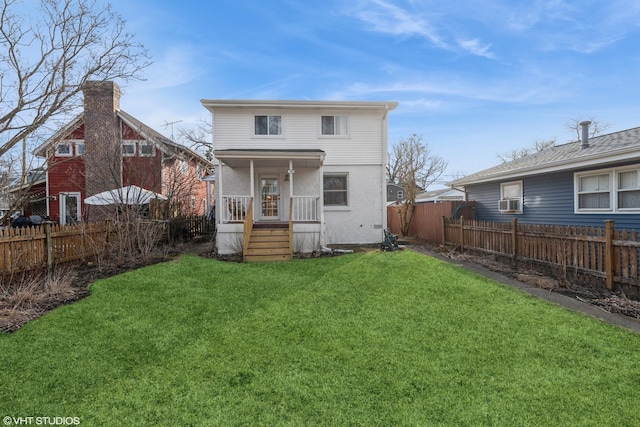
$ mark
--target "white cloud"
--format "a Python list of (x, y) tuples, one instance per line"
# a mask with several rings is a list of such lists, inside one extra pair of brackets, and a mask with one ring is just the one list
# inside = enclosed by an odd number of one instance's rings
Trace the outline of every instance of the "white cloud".
[(356, 17), (372, 26), (372, 30), (393, 35), (424, 38), (434, 45), (441, 48), (449, 49), (448, 45), (438, 34), (431, 23), (424, 18), (383, 0), (372, 0), (368, 2), (361, 3), (359, 9), (354, 13)]
[(466, 51), (478, 56), (485, 57), (490, 59), (494, 59), (495, 55), (490, 51), (491, 44), (483, 44), (477, 39), (465, 40), (459, 40), (457, 44)]

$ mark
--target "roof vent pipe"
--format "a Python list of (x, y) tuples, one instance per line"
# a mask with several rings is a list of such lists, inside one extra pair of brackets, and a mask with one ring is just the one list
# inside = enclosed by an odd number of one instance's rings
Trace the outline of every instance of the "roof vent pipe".
[(591, 121), (585, 121), (578, 123), (581, 127), (581, 148), (585, 148), (589, 147), (589, 126), (591, 123)]

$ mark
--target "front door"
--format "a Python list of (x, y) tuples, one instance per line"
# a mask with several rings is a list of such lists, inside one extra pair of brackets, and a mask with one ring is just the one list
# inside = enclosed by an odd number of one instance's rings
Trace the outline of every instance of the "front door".
[(80, 208), (80, 193), (60, 193), (60, 224), (74, 224), (79, 221), (81, 217)]
[(270, 177), (262, 176), (259, 181), (260, 199), (260, 220), (278, 220), (280, 216), (280, 198), (278, 178), (276, 177)]

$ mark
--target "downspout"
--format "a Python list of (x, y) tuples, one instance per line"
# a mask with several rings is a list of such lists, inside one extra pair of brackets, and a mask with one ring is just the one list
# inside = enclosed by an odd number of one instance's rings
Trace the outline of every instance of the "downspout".
[(381, 179), (382, 183), (381, 187), (381, 196), (382, 224), (381, 222), (382, 230), (380, 237), (381, 241), (384, 239), (384, 231), (387, 227), (386, 190), (386, 165), (388, 162), (388, 124), (387, 126), (389, 106), (385, 104), (385, 110), (382, 119), (382, 140), (381, 142), (382, 146)]

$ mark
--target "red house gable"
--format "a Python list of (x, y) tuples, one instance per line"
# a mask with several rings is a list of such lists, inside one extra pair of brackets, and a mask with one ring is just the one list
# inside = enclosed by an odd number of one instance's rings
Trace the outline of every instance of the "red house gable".
[[(175, 213), (205, 214), (208, 210), (207, 185), (195, 172), (208, 169), (213, 165), (197, 153), (175, 143), (119, 109), (120, 92), (117, 84), (110, 82), (87, 82), (84, 92), (84, 112), (37, 149), (34, 154), (47, 159), (47, 212), (53, 221), (65, 223), (91, 220), (83, 200), (102, 191), (108, 191), (129, 185), (133, 185), (168, 196), (181, 207)], [(170, 173), (178, 166), (177, 162), (186, 162), (190, 180), (189, 185), (180, 185), (180, 195), (174, 190), (179, 187), (170, 181), (186, 174)]]

